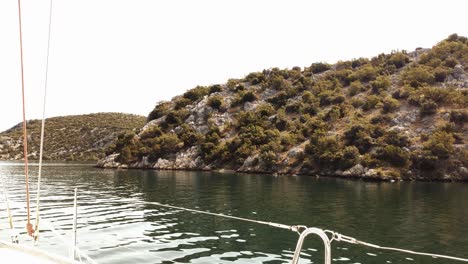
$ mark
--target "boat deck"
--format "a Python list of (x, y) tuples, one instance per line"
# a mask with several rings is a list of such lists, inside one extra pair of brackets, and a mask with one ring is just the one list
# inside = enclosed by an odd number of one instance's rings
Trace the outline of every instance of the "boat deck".
[(70, 264), (79, 263), (73, 260), (51, 254), (33, 247), (26, 246), (22, 245), (13, 244), (6, 242), (0, 241), (0, 263), (9, 263), (6, 261), (11, 261), (11, 263), (15, 263), (42, 264)]

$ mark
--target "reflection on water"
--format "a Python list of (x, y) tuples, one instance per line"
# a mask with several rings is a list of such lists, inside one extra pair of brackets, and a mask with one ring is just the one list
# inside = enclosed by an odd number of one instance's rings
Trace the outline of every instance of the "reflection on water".
[[(142, 203), (146, 201), (163, 203), (244, 217), (293, 225), (300, 224), (329, 229), (377, 244), (467, 257), (468, 247), (468, 185), (459, 183), (424, 183), (414, 182), (380, 183), (309, 177), (281, 177), (229, 173), (122, 170), (99, 170), (85, 164), (49, 164), (44, 170), (41, 214), (44, 220), (52, 223), (62, 235), (71, 237), (73, 187), (79, 187), (79, 217), (78, 246), (100, 263), (288, 263), (291, 259), (298, 235), (289, 231), (226, 219), (168, 209)], [(335, 262), (352, 263), (455, 263), (450, 261), (385, 252), (342, 243), (332, 242), (332, 255)], [(18, 229), (24, 226), (25, 213), (17, 209), (24, 207), (24, 179), (21, 166), (0, 162), (0, 172), (6, 179)], [(323, 247), (318, 239), (313, 237), (305, 242), (301, 263), (323, 263)], [(39, 247), (58, 253), (64, 253), (62, 244), (44, 225)], [(7, 219), (2, 200), (0, 214), (0, 239), (8, 240)], [(33, 176), (37, 167), (31, 167)]]

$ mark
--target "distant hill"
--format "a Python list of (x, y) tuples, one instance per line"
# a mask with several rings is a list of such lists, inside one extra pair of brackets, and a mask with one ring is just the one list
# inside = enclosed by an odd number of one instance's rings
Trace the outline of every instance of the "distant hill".
[[(104, 157), (104, 151), (110, 143), (114, 141), (118, 134), (140, 128), (145, 124), (146, 117), (131, 114), (113, 113), (97, 113), (95, 114), (66, 116), (56, 117), (46, 119), (45, 133), (44, 156), (44, 160), (62, 160), (95, 161)], [(20, 123), (4, 132), (0, 133), (0, 160), (16, 160), (23, 159), (23, 150), (22, 123)], [(39, 146), (40, 138), (41, 120), (31, 120), (27, 122), (29, 155), (29, 159), (39, 159)]]
[(468, 66), (468, 38), (453, 34), (430, 49), (419, 48), (412, 52), (395, 51), (390, 54), (380, 54), (370, 59), (362, 58), (330, 64), (318, 62), (304, 68), (280, 69), (274, 68), (248, 74), (245, 78), (229, 80), (226, 84), (196, 87), (168, 102), (160, 102), (149, 115), (147, 124), (140, 130), (120, 135), (107, 151), (108, 156), (97, 164), (103, 167), (203, 170), (222, 169), (232, 169), (242, 172), (262, 172), (266, 173), (320, 175), (377, 179), (468, 180), (468, 128), (468, 74), (465, 70)]

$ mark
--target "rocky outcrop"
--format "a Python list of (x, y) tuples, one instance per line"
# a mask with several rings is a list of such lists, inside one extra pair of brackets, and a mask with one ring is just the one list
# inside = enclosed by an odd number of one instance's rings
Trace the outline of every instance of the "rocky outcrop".
[[(157, 105), (148, 118), (149, 122), (133, 136), (123, 139), (110, 152), (125, 154), (121, 156), (109, 156), (97, 165), (102, 167), (167, 169), (178, 170), (200, 170), (225, 169), (247, 172), (336, 176), (347, 178), (362, 178), (372, 180), (468, 180), (466, 145), (468, 141), (466, 103), (467, 74), (464, 68), (468, 63), (461, 52), (465, 48), (447, 49), (454, 44), (442, 45), (436, 49), (418, 49), (413, 52), (397, 52), (390, 54), (383, 54), (371, 59), (359, 59), (335, 64), (315, 63), (306, 68), (281, 69), (275, 68), (249, 74), (244, 79), (232, 79), (223, 85), (198, 86), (164, 104)], [(466, 38), (455, 36), (445, 41), (458, 41), (457, 45), (466, 45)], [(124, 159), (123, 164), (115, 161)]]

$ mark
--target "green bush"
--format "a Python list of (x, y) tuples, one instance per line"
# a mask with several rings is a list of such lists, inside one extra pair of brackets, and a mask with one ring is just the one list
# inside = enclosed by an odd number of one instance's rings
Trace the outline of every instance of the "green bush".
[(290, 95), (284, 91), (281, 91), (276, 94), (276, 95), (266, 100), (270, 103), (276, 108), (280, 108), (285, 105), (287, 101), (290, 97)]
[(430, 151), (432, 154), (440, 159), (448, 159), (449, 155), (453, 153), (454, 149), (453, 144), (455, 140), (452, 134), (445, 132), (441, 131), (437, 131), (430, 136), (428, 141), (424, 143), (424, 150)]
[(310, 71), (315, 74), (317, 74), (326, 71), (330, 69), (330, 65), (326, 63), (320, 62), (316, 63), (313, 63), (310, 67)]
[(398, 109), (400, 105), (399, 101), (390, 97), (386, 97), (383, 101), (383, 108), (382, 108), (384, 113), (394, 112), (394, 111)]
[(415, 88), (430, 84), (432, 84), (435, 82), (435, 78), (433, 73), (432, 72), (432, 68), (427, 66), (422, 65), (418, 65), (418, 66), (407, 69), (403, 74), (402, 77), (404, 83), (410, 85), (410, 86)]
[(208, 102), (207, 100), (207, 105), (213, 108), (213, 109), (220, 110), (223, 104), (223, 100), (221, 96), (217, 95), (209, 97)]
[(258, 105), (256, 109), (255, 110), (256, 115), (262, 118), (266, 118), (272, 116), (275, 112), (275, 110), (271, 104), (267, 103), (263, 103), (263, 104)]
[(424, 171), (433, 171), (437, 169), (438, 163), (438, 157), (433, 155), (431, 151), (420, 151), (420, 150), (411, 153), (411, 168), (416, 169)]
[(414, 88), (402, 87), (404, 88), (399, 88), (399, 89), (392, 93), (392, 97), (396, 99), (405, 99), (409, 97), (410, 95), (411, 89), (413, 89)]
[(392, 117), (387, 114), (381, 114), (383, 115), (378, 115), (371, 118), (370, 123), (375, 125), (378, 124), (387, 124), (392, 121)]
[(450, 121), (455, 123), (462, 124), (467, 123), (468, 121), (468, 111), (464, 110), (452, 110), (450, 113)]
[(438, 104), (431, 100), (424, 100), (421, 104), (420, 112), (421, 116), (433, 115), (433, 114), (437, 113)]
[(171, 104), (172, 103), (163, 101), (164, 102), (159, 102), (155, 107), (150, 113), (148, 116), (147, 121), (148, 122), (159, 118), (163, 116), (169, 111), (171, 107)]
[(370, 82), (372, 89), (373, 92), (377, 94), (388, 89), (391, 85), (391, 82), (389, 77), (385, 76), (378, 76), (375, 80)]
[(337, 120), (342, 117), (342, 115), (339, 107), (335, 106), (334, 106), (326, 113), (325, 118), (326, 121), (331, 121), (333, 122)]
[(241, 103), (252, 102), (256, 100), (257, 98), (255, 94), (253, 92), (249, 91), (250, 92), (247, 92), (242, 96)]
[(331, 74), (327, 75), (330, 77), (328, 78), (334, 78), (332, 79), (338, 80), (345, 86), (349, 85), (351, 81), (352, 81), (351, 76), (353, 73), (353, 71), (349, 69), (340, 69), (342, 70), (337, 70)]
[(202, 141), (203, 135), (197, 131), (187, 124), (182, 124), (181, 127), (182, 131), (178, 136), (184, 143), (184, 147), (194, 146)]
[(153, 138), (161, 136), (163, 132), (159, 126), (152, 126), (140, 133), (140, 139), (143, 140), (149, 138)]
[(399, 147), (408, 147), (410, 144), (409, 138), (406, 136), (396, 131), (386, 131), (382, 138), (379, 139), (380, 142), (385, 145), (391, 145)]
[(183, 94), (183, 97), (189, 99), (193, 102), (195, 102), (202, 98), (209, 93), (210, 89), (207, 87), (202, 86), (198, 86), (194, 88), (190, 90), (189, 90)]
[(376, 108), (380, 102), (380, 98), (377, 96), (373, 95), (369, 95), (366, 99), (363, 106), (362, 107), (363, 110), (366, 111)]
[(351, 80), (358, 80), (362, 82), (368, 82), (373, 80), (377, 77), (378, 73), (378, 71), (376, 68), (369, 64), (367, 64), (359, 68), (350, 76)]
[(368, 58), (364, 58), (360, 57), (362, 58), (354, 59), (351, 61), (351, 67), (353, 68), (357, 68), (369, 63), (369, 59)]
[(358, 108), (363, 106), (365, 103), (362, 99), (358, 98), (353, 98), (350, 100), (350, 104), (355, 108)]
[(280, 75), (275, 75), (277, 76), (273, 76), (270, 81), (270, 87), (275, 90), (286, 90), (291, 87), (290, 83), (284, 79), (285, 78)]
[(299, 110), (303, 108), (303, 104), (299, 101), (290, 101), (286, 104), (285, 109), (286, 113), (291, 113), (289, 114), (295, 113), (299, 113)]
[(340, 163), (340, 168), (343, 169), (347, 169), (351, 167), (352, 167), (360, 162), (360, 154), (358, 148), (357, 148), (354, 146), (346, 146), (343, 151), (343, 157), (341, 162)]
[(257, 96), (251, 91), (239, 91), (236, 95), (231, 104), (231, 107), (234, 107), (243, 104), (247, 102), (252, 102), (256, 100), (257, 100)]
[(397, 69), (402, 67), (404, 66), (410, 61), (408, 56), (405, 54), (401, 52), (396, 52), (389, 57), (388, 62), (389, 63), (395, 66)]
[(174, 102), (174, 108), (175, 110), (179, 110), (192, 103), (192, 100), (184, 97), (178, 97)]
[(175, 110), (169, 111), (166, 115), (165, 122), (161, 124), (161, 126), (166, 125), (172, 125), (176, 126), (180, 124), (187, 118), (190, 113), (189, 111), (185, 109), (180, 109), (182, 110)]
[(349, 146), (354, 146), (358, 148), (360, 152), (360, 153), (364, 153), (368, 151), (373, 145), (373, 140), (370, 135), (369, 130), (368, 128), (362, 125), (354, 125), (344, 132), (344, 140), (346, 145)]
[(438, 68), (434, 69), (434, 77), (436, 82), (444, 82), (447, 77), (450, 73), (450, 72), (447, 68), (441, 67), (436, 67)]
[(348, 94), (351, 96), (353, 96), (362, 92), (366, 90), (366, 89), (362, 84), (361, 82), (357, 80), (358, 81), (351, 82), (350, 86), (348, 90)]
[(221, 92), (222, 90), (222, 86), (218, 84), (216, 84), (209, 87), (209, 94), (211, 94), (217, 92)]
[(249, 74), (248, 74), (245, 79), (246, 81), (251, 83), (252, 85), (256, 85), (261, 83), (265, 81), (266, 79), (264, 74), (260, 72), (253, 72)]
[(227, 82), (226, 86), (229, 90), (234, 91), (236, 87), (240, 84), (240, 80), (236, 79), (229, 79)]
[(394, 166), (399, 167), (404, 167), (408, 165), (410, 157), (409, 153), (405, 151), (401, 148), (397, 146), (391, 145), (387, 145), (382, 147), (377, 148), (376, 152), (373, 156), (378, 159), (389, 163)]
[(273, 151), (269, 150), (267, 151), (262, 151), (260, 154), (260, 158), (261, 160), (264, 164), (267, 169), (271, 170), (274, 165), (275, 167), (278, 158), (276, 153)]

